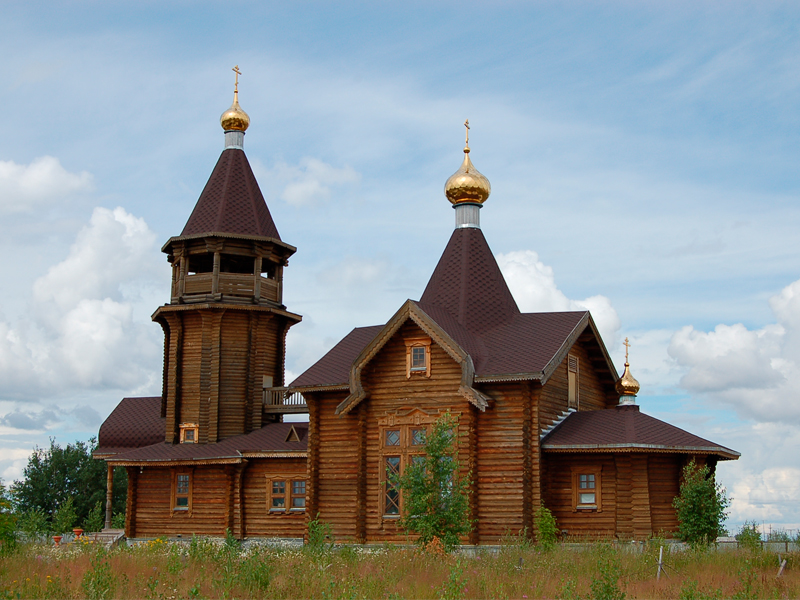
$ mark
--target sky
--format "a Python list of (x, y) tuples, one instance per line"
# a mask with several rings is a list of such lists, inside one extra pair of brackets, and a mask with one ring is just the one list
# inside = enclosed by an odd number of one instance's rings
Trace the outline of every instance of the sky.
[(624, 338), (631, 339), (631, 368), (642, 387), (638, 400), (643, 411), (742, 453), (738, 461), (721, 463), (716, 474), (732, 499), (728, 526), (734, 531), (745, 519), (785, 529), (800, 529), (800, 206), (800, 5), (787, 2), (302, 2), (30, 2), (0, 5), (0, 107), (6, 123), (0, 149), (0, 479), (18, 480), (34, 446), (88, 440), (123, 396), (160, 394), (163, 336), (150, 314), (169, 300), (170, 271), (160, 245), (180, 233), (224, 145), (218, 116), (232, 103), (233, 65), (241, 67), (240, 102), (251, 118), (244, 146), (282, 238), (299, 249), (285, 270), (284, 303), (303, 318), (287, 338), (287, 381), (300, 374), (354, 327), (385, 323), (407, 298), (418, 299), (453, 230), (454, 216), (442, 186), (463, 160), (464, 120), (469, 118), (472, 162), (492, 183), (492, 194), (481, 212), (482, 228), (522, 311), (590, 309), (618, 369), (624, 364)]

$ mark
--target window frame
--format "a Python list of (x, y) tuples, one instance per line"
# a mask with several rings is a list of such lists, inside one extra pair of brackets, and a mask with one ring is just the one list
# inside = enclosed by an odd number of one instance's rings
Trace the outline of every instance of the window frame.
[[(171, 471), (171, 514), (186, 514), (191, 515), (193, 503), (192, 501), (193, 487), (193, 468), (178, 468)], [(178, 489), (179, 481), (181, 476), (188, 476), (188, 490), (186, 494), (179, 494)], [(187, 506), (178, 506), (178, 498), (187, 498)]]
[[(582, 466), (572, 468), (572, 502), (573, 512), (602, 512), (602, 466)], [(593, 491), (595, 495), (595, 504), (584, 504), (580, 503), (581, 488), (580, 487), (580, 475), (590, 475), (594, 476), (594, 486)]]
[[(198, 443), (199, 427), (197, 423), (180, 423), (179, 426), (179, 440), (181, 444), (186, 443), (191, 443), (195, 444)], [(186, 435), (189, 431), (193, 432), (193, 441), (186, 441)]]
[[(431, 338), (427, 337), (416, 337), (414, 338), (405, 338), (406, 354), (406, 377), (409, 378), (416, 375), (424, 375), (428, 379), (431, 375)], [(422, 367), (413, 367), (413, 348), (424, 348), (425, 355), (424, 356), (425, 365)]]
[[(301, 476), (289, 474), (285, 475), (266, 475), (266, 506), (268, 515), (305, 515), (307, 504), (308, 485), (307, 476)], [(273, 507), (273, 497), (281, 495), (284, 499), (284, 507)], [(273, 487), (275, 483), (284, 483), (284, 494), (274, 494)], [(303, 507), (293, 507), (294, 499), (302, 497), (304, 501)], [(295, 483), (303, 483), (303, 494), (295, 493)]]
[[(398, 514), (386, 513), (389, 483), (386, 471), (386, 459), (390, 457), (399, 457), (399, 472), (401, 476), (407, 465), (411, 464), (415, 457), (424, 455), (424, 444), (414, 444), (413, 431), (418, 430), (425, 430), (427, 436), (430, 432), (431, 426), (440, 415), (438, 410), (429, 413), (421, 409), (402, 409), (378, 418), (379, 444), (379, 482), (378, 509), (384, 521), (393, 521), (400, 518), (404, 510), (403, 493), (398, 489)], [(386, 431), (398, 430), (400, 434), (399, 444), (390, 446), (386, 444)], [(452, 412), (453, 416), (460, 418), (460, 412)]]

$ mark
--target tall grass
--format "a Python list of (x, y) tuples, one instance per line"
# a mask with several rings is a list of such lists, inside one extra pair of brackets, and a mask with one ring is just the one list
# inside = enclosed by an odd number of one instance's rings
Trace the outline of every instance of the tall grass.
[(789, 561), (781, 579), (776, 579), (778, 555), (743, 550), (720, 552), (689, 551), (664, 554), (667, 572), (656, 580), (657, 544), (652, 544), (641, 553), (629, 550), (634, 546), (599, 544), (578, 549), (560, 545), (546, 552), (510, 537), (499, 552), (479, 552), (474, 555), (442, 553), (441, 548), (415, 549), (386, 546), (375, 548), (344, 547), (312, 550), (258, 546), (244, 547), (233, 539), (219, 543), (199, 538), (179, 545), (158, 541), (106, 551), (89, 544), (72, 544), (65, 548), (23, 543), (15, 553), (0, 560), (0, 598), (167, 598), (446, 598), (681, 598), (688, 600), (711, 598), (763, 598), (800, 597), (800, 570), (794, 571), (800, 554), (783, 555)]

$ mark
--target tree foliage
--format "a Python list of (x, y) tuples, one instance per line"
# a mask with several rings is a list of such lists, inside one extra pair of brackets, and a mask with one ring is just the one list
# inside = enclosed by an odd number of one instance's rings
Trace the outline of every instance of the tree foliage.
[[(94, 506), (100, 501), (105, 506), (107, 469), (105, 461), (92, 459), (92, 453), (96, 447), (96, 439), (92, 438), (88, 442), (79, 442), (61, 447), (51, 437), (49, 449), (36, 447), (23, 472), (23, 479), (12, 484), (11, 489), (12, 502), (17, 513), (41, 510), (51, 522), (56, 513), (71, 497), (76, 517), (75, 524), (83, 523)], [(115, 512), (124, 512), (127, 489), (127, 475), (124, 469), (118, 467), (114, 474), (114, 486), (113, 507)]]
[(534, 518), (534, 525), (537, 542), (543, 550), (548, 551), (555, 547), (558, 535), (558, 528), (556, 519), (550, 510), (542, 505), (535, 511)]
[(725, 533), (723, 524), (727, 516), (725, 509), (729, 506), (730, 502), (723, 487), (716, 483), (707, 465), (698, 466), (693, 460), (683, 468), (683, 480), (680, 487), (680, 493), (673, 501), (679, 523), (679, 534), (681, 539), (696, 547), (714, 543), (717, 537)]
[(419, 535), (418, 542), (424, 546), (437, 537), (448, 551), (460, 542), (460, 536), (470, 533), (473, 525), (469, 517), (469, 503), (468, 498), (471, 473), (459, 478), (459, 462), (457, 458), (457, 433), (458, 419), (446, 411), (432, 426), (430, 434), (426, 435), (423, 449), (425, 454), (407, 464), (401, 476), (389, 475), (390, 481), (398, 486), (403, 495), (403, 514), (399, 522), (401, 528)]
[(11, 509), (11, 503), (1, 479), (0, 481), (0, 556), (9, 552), (13, 549), (16, 544), (16, 528), (15, 517)]

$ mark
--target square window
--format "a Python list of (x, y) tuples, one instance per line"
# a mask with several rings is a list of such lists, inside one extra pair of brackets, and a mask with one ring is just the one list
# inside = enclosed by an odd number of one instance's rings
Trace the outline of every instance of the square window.
[(430, 338), (417, 337), (405, 340), (406, 352), (406, 376), (409, 378), (414, 374), (418, 375), (423, 373), (426, 377), (430, 377), (431, 371), (431, 342)]
[(400, 430), (387, 430), (385, 436), (385, 446), (400, 446)]

